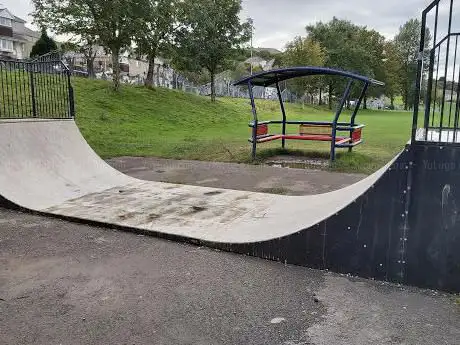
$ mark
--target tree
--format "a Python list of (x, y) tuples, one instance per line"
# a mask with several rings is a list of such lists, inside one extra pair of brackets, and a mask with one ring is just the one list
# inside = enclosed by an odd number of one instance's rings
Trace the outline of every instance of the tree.
[[(372, 77), (373, 68), (371, 67), (376, 65), (375, 60), (371, 55), (374, 50), (376, 50), (375, 43), (378, 37), (376, 32), (370, 32), (364, 27), (359, 27), (348, 21), (335, 18), (327, 23), (319, 22), (314, 25), (310, 25), (306, 27), (309, 38), (320, 43), (326, 53), (326, 58), (325, 65), (329, 67), (347, 70), (368, 75)], [(329, 107), (332, 108), (332, 97), (336, 94), (336, 90), (340, 89), (345, 87), (343, 78), (327, 77), (325, 80), (328, 86), (329, 100)], [(359, 90), (353, 90), (355, 95)]]
[[(415, 86), (414, 88), (417, 72), (417, 66), (420, 43), (421, 23), (418, 19), (411, 19), (402, 26), (400, 28), (399, 32), (394, 39), (394, 43), (401, 62), (401, 69), (400, 90), (402, 94), (405, 111), (413, 107), (415, 101), (414, 96)], [(429, 31), (427, 28), (426, 35), (425, 48), (427, 48), (431, 40), (431, 36)]]
[(390, 41), (385, 43), (385, 49), (384, 56), (383, 65), (385, 72), (383, 80), (385, 83), (385, 93), (390, 99), (391, 104), (391, 108), (394, 109), (394, 102), (395, 98), (399, 93), (401, 83), (402, 63), (396, 47), (394, 41)]
[(188, 2), (187, 14), (184, 27), (180, 30), (177, 40), (178, 49), (175, 60), (179, 66), (184, 66), (190, 70), (200, 70), (204, 68), (209, 72), (211, 80), (211, 100), (214, 102), (216, 98), (215, 85), (215, 75), (224, 70), (236, 48), (249, 40), (251, 27), (249, 22), (243, 23), (240, 22), (239, 14), (241, 10), (241, 0), (200, 0)]
[(185, 4), (180, 0), (141, 0), (142, 10), (142, 15), (136, 30), (135, 37), (135, 41), (137, 45), (137, 51), (138, 55), (145, 55), (149, 63), (148, 73), (145, 82), (145, 86), (153, 86), (154, 82), (154, 71), (155, 59), (160, 52), (164, 54), (168, 49), (170, 44), (174, 39), (174, 31), (180, 27)]
[(52, 27), (57, 34), (72, 34), (84, 38), (93, 37), (97, 39), (100, 44), (110, 51), (112, 56), (113, 76), (113, 85), (115, 90), (119, 90), (120, 76), (120, 68), (119, 61), (122, 50), (130, 47), (136, 28), (139, 23), (140, 13), (142, 10), (138, 0), (122, 1), (124, 0), (74, 0), (70, 1), (54, 0), (32, 0), (35, 7), (33, 14), (34, 22), (40, 25), (45, 26)]
[(54, 40), (48, 36), (47, 32), (45, 28), (42, 28), (41, 33), (41, 35), (39, 39), (34, 45), (32, 48), (31, 52), (30, 57), (34, 57), (41, 56), (50, 52), (55, 51), (57, 50), (57, 46)]
[[(326, 53), (319, 43), (310, 38), (296, 37), (293, 41), (288, 43), (284, 54), (283, 55), (283, 64), (286, 66), (323, 66), (326, 59)], [(307, 92), (313, 100), (313, 94), (321, 88), (322, 82), (321, 78), (317, 76), (311, 76), (313, 77), (297, 78), (292, 81), (291, 84), (296, 93), (303, 95)]]
[(88, 37), (86, 38), (72, 39), (66, 42), (61, 45), (61, 50), (65, 51), (69, 51), (81, 53), (84, 57), (86, 62), (86, 66), (89, 78), (93, 78), (95, 74), (94, 71), (94, 62), (98, 52), (97, 40), (93, 37)]

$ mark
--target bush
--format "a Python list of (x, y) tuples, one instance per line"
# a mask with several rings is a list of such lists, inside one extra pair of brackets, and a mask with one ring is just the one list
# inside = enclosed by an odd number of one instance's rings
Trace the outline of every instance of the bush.
[(41, 56), (50, 52), (53, 51), (57, 50), (57, 46), (54, 40), (47, 35), (46, 29), (42, 29), (41, 35), (40, 39), (36, 42), (32, 48), (30, 56), (31, 57)]

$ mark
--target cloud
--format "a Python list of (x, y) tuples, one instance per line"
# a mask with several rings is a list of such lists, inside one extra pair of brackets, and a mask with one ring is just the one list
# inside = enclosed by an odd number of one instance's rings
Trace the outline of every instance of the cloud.
[(30, 14), (33, 10), (33, 6), (30, 0), (0, 0), (1, 7), (5, 7), (13, 14), (27, 21), (29, 27), (34, 28), (34, 27), (31, 23), (33, 19), (30, 15)]
[[(320, 21), (329, 21), (334, 16), (352, 21), (357, 24), (369, 27), (378, 31), (388, 38), (393, 38), (403, 23), (412, 18), (421, 18), (421, 13), (430, 2), (430, 0), (386, 0), (382, 1), (360, 0), (286, 0), (282, 1), (276, 0), (243, 0), (243, 10), (241, 16), (242, 20), (250, 17), (254, 19), (255, 30), (254, 35), (254, 46), (282, 49), (296, 35), (305, 35), (305, 26)], [(30, 0), (0, 0), (12, 13), (28, 21), (30, 26), (32, 19), (29, 15), (32, 11), (33, 7)], [(440, 23), (448, 23), (447, 6), (451, 1), (443, 0), (440, 9), (441, 18)], [(460, 13), (460, 1), (455, 0), (455, 10), (458, 19)], [(460, 31), (460, 21), (453, 21), (454, 30)]]
[(283, 1), (265, 0), (243, 0), (243, 8), (242, 19), (249, 17), (254, 19), (255, 30), (254, 37), (254, 45), (281, 49), (293, 37), (297, 35), (305, 35), (305, 26), (320, 21), (329, 21), (335, 16), (341, 19), (349, 20), (356, 24), (369, 27), (378, 31), (388, 38), (393, 38), (404, 23), (411, 18), (421, 18), (421, 13), (429, 3), (427, 0), (387, 0), (383, 1), (353, 0), (346, 1), (340, 0), (287, 0)]

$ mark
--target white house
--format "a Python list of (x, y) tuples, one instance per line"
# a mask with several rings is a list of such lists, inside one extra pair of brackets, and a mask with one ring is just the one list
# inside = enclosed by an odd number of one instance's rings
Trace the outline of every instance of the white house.
[(17, 59), (21, 59), (29, 57), (32, 47), (39, 38), (41, 34), (25, 27), (26, 21), (14, 15), (0, 3), (0, 57), (5, 57)]

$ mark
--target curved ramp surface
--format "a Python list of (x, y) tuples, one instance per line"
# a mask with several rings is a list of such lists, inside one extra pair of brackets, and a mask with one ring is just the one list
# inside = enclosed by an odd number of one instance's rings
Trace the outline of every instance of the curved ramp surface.
[[(427, 157), (438, 157), (433, 154), (413, 159), (418, 150), (410, 145), (391, 162), (377, 172), (355, 184), (329, 193), (307, 196), (283, 196), (232, 190), (143, 181), (125, 175), (112, 168), (96, 155), (83, 138), (73, 120), (43, 121), (0, 121), (0, 194), (4, 201), (34, 211), (66, 219), (155, 235), (159, 237), (201, 244), (220, 249), (315, 268), (328, 269), (337, 272), (450, 290), (460, 290), (460, 279), (453, 268), (460, 259), (452, 261), (453, 250), (425, 251), (432, 243), (420, 248), (420, 241), (408, 242), (408, 237), (413, 236), (409, 214), (421, 220), (418, 209), (411, 213), (412, 175), (412, 163)], [(433, 266), (431, 277), (420, 276), (420, 256)], [(423, 206), (427, 213), (440, 207), (434, 198), (429, 206)], [(442, 179), (451, 179), (450, 175), (443, 175)], [(429, 200), (422, 196), (417, 196), (418, 200)], [(407, 261), (414, 256), (417, 260)]]
[(270, 240), (288, 235), (313, 226), (333, 215), (361, 196), (385, 173), (389, 165), (364, 180), (343, 189), (324, 194), (308, 196), (282, 196), (259, 193), (142, 181), (126, 176), (112, 168), (96, 155), (83, 138), (73, 120), (45, 121), (18, 120), (0, 122), (0, 191), (2, 196), (11, 202), (25, 208), (52, 214), (180, 236), (203, 241), (226, 243), (250, 243)]

